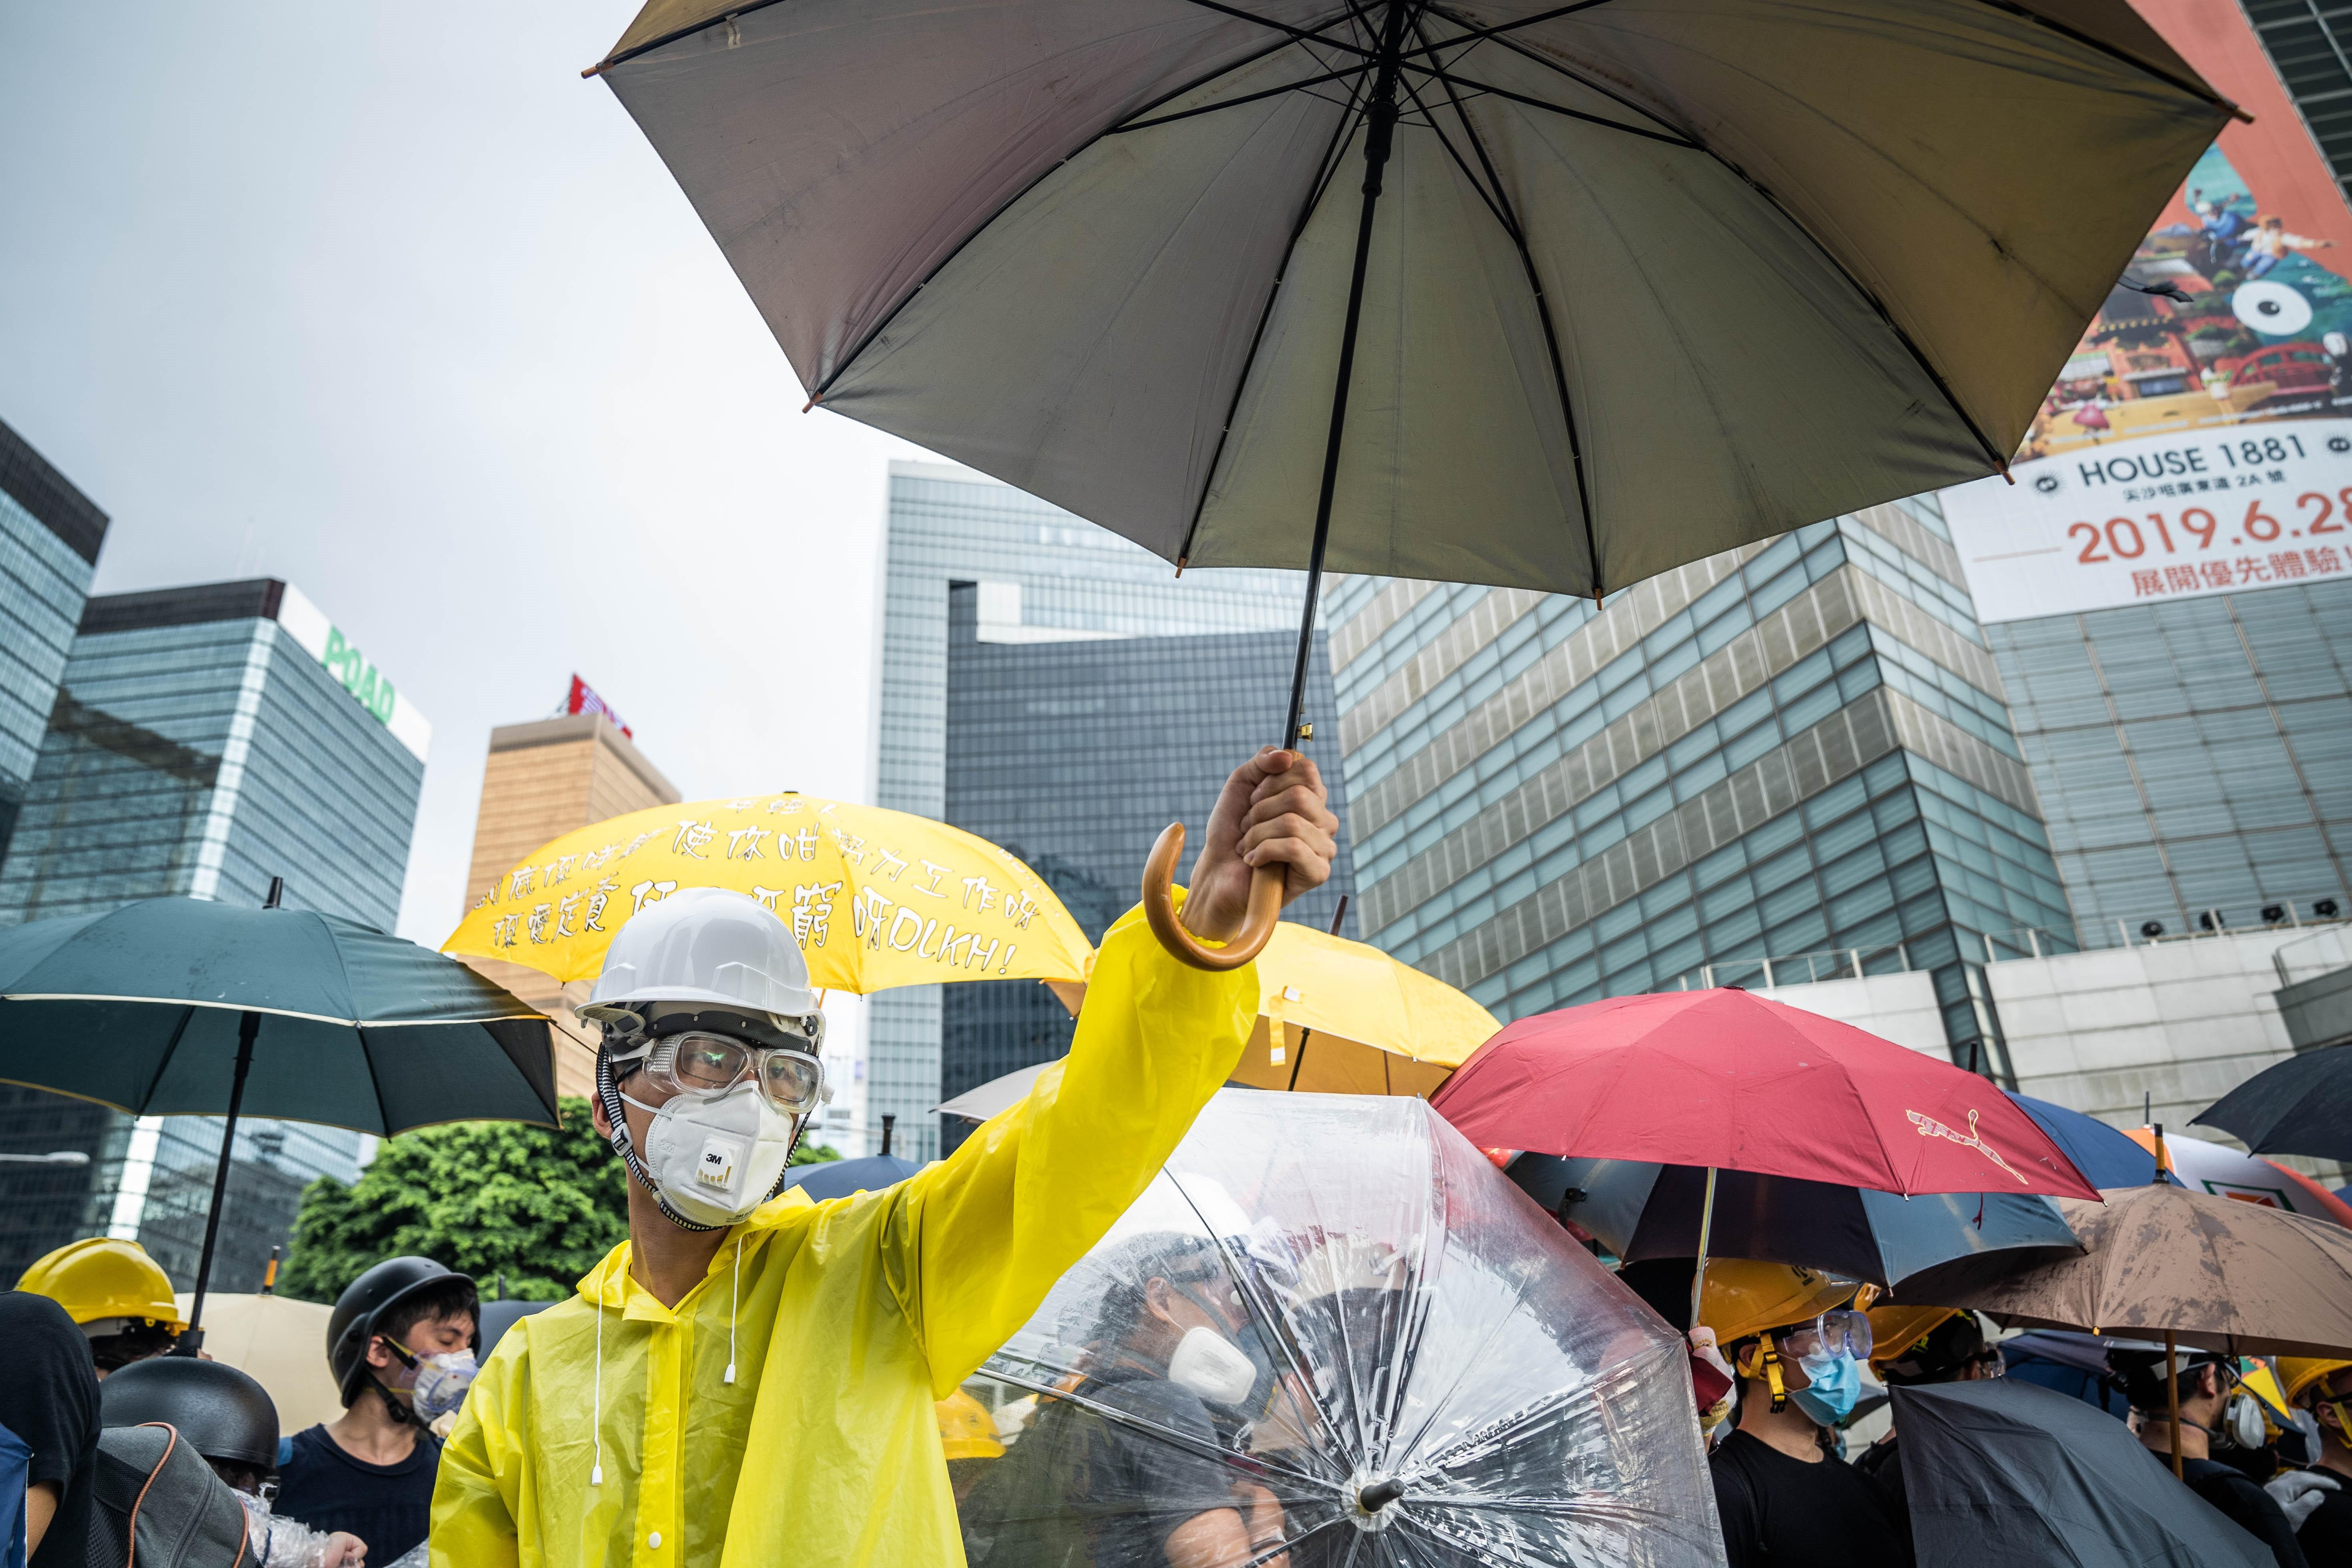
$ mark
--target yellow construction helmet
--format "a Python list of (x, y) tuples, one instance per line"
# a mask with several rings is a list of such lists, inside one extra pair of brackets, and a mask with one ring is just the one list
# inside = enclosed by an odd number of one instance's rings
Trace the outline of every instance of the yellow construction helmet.
[(1866, 1313), (1872, 1325), (1874, 1344), (1871, 1359), (1874, 1364), (1896, 1359), (1914, 1347), (1942, 1324), (1958, 1314), (1958, 1309), (1896, 1305), (1873, 1306)]
[(997, 1439), (995, 1423), (987, 1407), (970, 1393), (959, 1387), (945, 1400), (936, 1402), (935, 1408), (945, 1457), (948, 1460), (1001, 1458), (1007, 1450)]
[(118, 1320), (154, 1322), (175, 1331), (186, 1327), (175, 1303), (172, 1284), (164, 1271), (136, 1241), (110, 1237), (93, 1237), (68, 1243), (37, 1260), (22, 1276), (16, 1289), (56, 1300), (77, 1323), (88, 1327)]
[(1706, 1262), (1700, 1312), (1701, 1324), (1714, 1330), (1720, 1346), (1776, 1328), (1802, 1322), (1849, 1303), (1862, 1288), (1856, 1283), (1803, 1267), (1744, 1259), (1711, 1258)]
[(2280, 1357), (2276, 1363), (2276, 1370), (2286, 1401), (2292, 1404), (2312, 1384), (2333, 1377), (2336, 1373), (2352, 1369), (2352, 1360), (2326, 1358), (2305, 1358)]

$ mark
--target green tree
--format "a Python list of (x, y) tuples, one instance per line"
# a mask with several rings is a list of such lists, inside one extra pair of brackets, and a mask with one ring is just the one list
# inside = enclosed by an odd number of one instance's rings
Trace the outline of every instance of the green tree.
[(358, 1181), (351, 1185), (322, 1176), (305, 1188), (279, 1290), (295, 1298), (330, 1303), (356, 1275), (383, 1258), (418, 1254), (475, 1277), (488, 1296), (501, 1274), (508, 1297), (539, 1300), (565, 1300), (583, 1275), (626, 1235), (625, 1168), (593, 1126), (585, 1099), (562, 1100), (563, 1128), (555, 1130), (506, 1122), (457, 1122), (387, 1139)]

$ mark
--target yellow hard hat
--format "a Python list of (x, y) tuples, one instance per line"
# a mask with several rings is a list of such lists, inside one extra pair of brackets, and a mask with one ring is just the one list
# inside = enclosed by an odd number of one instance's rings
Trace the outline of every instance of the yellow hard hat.
[(935, 1403), (935, 1409), (945, 1456), (949, 1460), (1001, 1458), (1007, 1450), (997, 1439), (994, 1421), (986, 1406), (970, 1393), (959, 1387), (946, 1399)]
[(1897, 1359), (1948, 1320), (1958, 1315), (1958, 1309), (1899, 1305), (1873, 1306), (1866, 1313), (1872, 1326), (1873, 1348), (1870, 1360), (1875, 1364)]
[(2352, 1360), (2326, 1358), (2305, 1358), (2280, 1357), (2276, 1363), (2276, 1371), (2286, 1400), (2291, 1403), (2298, 1399), (2303, 1392), (2315, 1383), (2333, 1377), (2338, 1371), (2352, 1370)]
[(1706, 1264), (1700, 1314), (1701, 1323), (1716, 1331), (1718, 1345), (1726, 1345), (1765, 1331), (1806, 1321), (1850, 1302), (1860, 1289), (1858, 1283), (1800, 1266), (1741, 1259), (1709, 1259)]
[(144, 1320), (163, 1324), (175, 1331), (186, 1326), (175, 1304), (173, 1286), (164, 1271), (136, 1241), (110, 1237), (93, 1237), (68, 1243), (37, 1260), (22, 1276), (16, 1289), (57, 1300), (79, 1325), (113, 1319)]

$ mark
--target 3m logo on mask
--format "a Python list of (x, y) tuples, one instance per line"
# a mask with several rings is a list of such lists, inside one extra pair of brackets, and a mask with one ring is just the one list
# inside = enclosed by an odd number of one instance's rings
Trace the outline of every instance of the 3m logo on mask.
[(738, 1159), (742, 1152), (741, 1145), (732, 1140), (712, 1137), (708, 1139), (701, 1152), (696, 1171), (696, 1180), (698, 1184), (722, 1191), (730, 1190), (734, 1182)]

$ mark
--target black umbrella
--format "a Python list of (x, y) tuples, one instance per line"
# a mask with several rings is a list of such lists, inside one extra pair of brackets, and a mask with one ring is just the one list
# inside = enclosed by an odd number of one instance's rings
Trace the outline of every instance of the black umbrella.
[(2193, 1119), (2199, 1124), (2217, 1127), (2240, 1138), (2255, 1154), (2285, 1153), (2352, 1162), (2352, 1044), (2296, 1054), (2255, 1075)]
[(2169, 1475), (2162, 1460), (2136, 1439), (2126, 1426), (2079, 1400), (2023, 1382), (2003, 1379), (1895, 1389), (1894, 1407), (1917, 1568), (2275, 1568), (2270, 1550)]
[(785, 1187), (797, 1187), (816, 1202), (846, 1195), (861, 1191), (880, 1191), (916, 1173), (920, 1165), (888, 1153), (860, 1158), (812, 1163), (793, 1168), (786, 1176)]
[(453, 1120), (500, 1120), (558, 1125), (551, 1041), (548, 1019), (463, 964), (350, 919), (276, 906), (282, 885), (273, 878), (269, 905), (258, 910), (187, 898), (139, 901), (97, 915), (31, 922), (0, 932), (0, 1079), (104, 1103), (131, 1114), (200, 1114), (226, 1116), (190, 1316), (192, 1332), (200, 1327), (238, 1117), (247, 1114), (340, 1126), (381, 1136)]
[[(2011, 1193), (1924, 1194), (1913, 1197), (1821, 1182), (1727, 1170), (1718, 1173), (1707, 1250), (1711, 1255), (1799, 1264), (1897, 1289), (1906, 1276), (1960, 1258), (1996, 1254), (2010, 1267), (2076, 1254), (2081, 1246), (2049, 1198)], [(1508, 1169), (1512, 1180), (1554, 1215), (1579, 1225), (1626, 1261), (1692, 1258), (1698, 1252), (1706, 1173), (1701, 1168), (1521, 1153)]]

